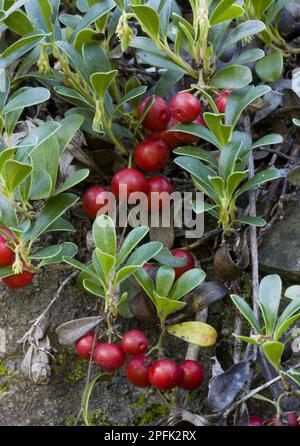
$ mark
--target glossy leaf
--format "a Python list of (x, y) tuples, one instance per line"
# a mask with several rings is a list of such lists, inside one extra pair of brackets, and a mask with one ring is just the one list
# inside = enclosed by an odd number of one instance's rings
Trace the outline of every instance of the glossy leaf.
[(194, 321), (192, 322), (185, 322), (178, 324), (172, 325), (167, 328), (167, 332), (189, 343), (197, 345), (201, 347), (211, 347), (215, 344), (217, 337), (217, 333), (215, 329), (209, 325), (201, 322)]
[(277, 275), (268, 275), (261, 280), (259, 288), (259, 299), (258, 301), (264, 318), (266, 329), (268, 334), (271, 335), (275, 326), (278, 314), (279, 307), (281, 298), (282, 288), (282, 283), (280, 277)]
[(283, 67), (283, 57), (281, 51), (275, 51), (260, 59), (257, 63), (255, 67), (256, 72), (259, 77), (264, 81), (272, 83), (278, 81), (282, 75)]
[(269, 342), (265, 342), (262, 346), (262, 349), (265, 355), (268, 360), (274, 367), (277, 371), (280, 369), (280, 365), (281, 359), (284, 349), (284, 344), (277, 342), (267, 341)]
[(100, 249), (104, 253), (106, 253), (112, 256), (116, 256), (116, 250), (117, 242), (115, 226), (113, 220), (109, 216), (105, 215), (99, 215), (96, 219), (93, 225), (93, 237), (96, 247)]
[(199, 268), (195, 268), (185, 272), (176, 281), (170, 293), (169, 298), (173, 300), (179, 300), (202, 283), (207, 275)]
[(248, 85), (252, 81), (252, 77), (251, 70), (247, 67), (242, 66), (238, 65), (231, 65), (221, 69), (211, 78), (210, 82), (210, 86), (220, 89), (236, 89), (244, 87)]
[(164, 297), (168, 297), (174, 282), (175, 278), (175, 272), (174, 268), (165, 265), (160, 267), (157, 271), (156, 276), (156, 290), (159, 295)]
[(131, 4), (130, 7), (137, 17), (138, 20), (141, 24), (143, 30), (146, 34), (150, 35), (152, 39), (156, 40), (158, 38), (159, 30), (159, 17), (156, 11), (150, 7), (146, 5), (135, 5)]
[(249, 305), (245, 302), (245, 300), (240, 297), (236, 295), (232, 295), (230, 296), (233, 302), (239, 310), (241, 313), (249, 323), (256, 333), (257, 334), (261, 333), (260, 332), (260, 327), (258, 322), (252, 310)]

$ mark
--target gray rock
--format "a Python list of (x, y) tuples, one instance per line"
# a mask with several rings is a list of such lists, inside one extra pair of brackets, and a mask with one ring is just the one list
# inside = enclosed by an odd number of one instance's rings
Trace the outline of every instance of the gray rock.
[(265, 235), (263, 244), (259, 252), (259, 258), (261, 269), (266, 272), (271, 273), (277, 273), (282, 276), (293, 281), (300, 281), (300, 192), (297, 195), (297, 200), (289, 203), (282, 219), (274, 224)]

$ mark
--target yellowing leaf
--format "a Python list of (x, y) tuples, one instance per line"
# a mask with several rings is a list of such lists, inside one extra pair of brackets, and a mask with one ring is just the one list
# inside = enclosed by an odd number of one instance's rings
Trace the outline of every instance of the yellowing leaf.
[(167, 332), (189, 343), (195, 344), (204, 347), (210, 347), (214, 345), (216, 341), (217, 337), (217, 333), (215, 329), (209, 325), (204, 323), (195, 321), (185, 322), (169, 326), (167, 329)]

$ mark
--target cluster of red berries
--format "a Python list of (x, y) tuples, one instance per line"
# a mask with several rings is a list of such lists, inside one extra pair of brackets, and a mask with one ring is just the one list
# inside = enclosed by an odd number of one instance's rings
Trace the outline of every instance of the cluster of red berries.
[[(163, 176), (155, 176), (148, 179), (143, 172), (152, 173), (162, 170), (167, 164), (170, 158), (170, 151), (179, 145), (197, 142), (200, 137), (183, 132), (168, 132), (171, 128), (178, 124), (194, 123), (205, 127), (205, 122), (201, 116), (202, 106), (200, 101), (191, 93), (183, 91), (175, 95), (168, 104), (161, 96), (154, 96), (153, 101), (143, 121), (142, 125), (149, 133), (147, 137), (135, 147), (133, 154), (136, 167), (140, 169), (132, 168), (125, 168), (116, 173), (112, 178), (111, 189), (115, 196), (120, 199), (120, 192), (122, 185), (127, 187), (126, 200), (132, 192), (142, 192), (148, 195), (148, 207), (153, 211), (161, 211), (163, 202), (159, 201), (157, 210), (151, 201), (152, 192), (161, 193), (165, 192), (171, 195), (174, 190), (172, 183)], [(83, 207), (86, 213), (90, 218), (95, 219), (99, 211), (106, 203), (105, 197), (106, 189), (100, 185), (96, 185), (87, 190), (83, 197)], [(223, 90), (214, 100), (220, 113), (224, 113), (229, 95), (231, 90)], [(141, 118), (150, 99), (148, 96), (141, 103), (138, 109), (138, 117)]]
[[(0, 239), (0, 267), (12, 266), (15, 261), (15, 254), (9, 246), (9, 241), (12, 239), (16, 240), (15, 236), (12, 232), (5, 228), (1, 226)], [(33, 274), (25, 269), (22, 273), (9, 276), (1, 279), (3, 283), (7, 286), (11, 288), (21, 288), (25, 287), (31, 283), (33, 279)], [(4, 235), (7, 234), (7, 236)]]
[(300, 426), (300, 421), (299, 423), (300, 418), (297, 414), (296, 412), (287, 412), (278, 417), (277, 415), (273, 415), (270, 419), (265, 420), (261, 417), (257, 416), (250, 416), (248, 422), (248, 426), (254, 426), (254, 427), (266, 425), (267, 426), (291, 426), (295, 427)]
[(199, 387), (204, 378), (204, 371), (200, 364), (196, 361), (190, 360), (185, 360), (181, 365), (177, 364), (174, 360), (165, 358), (153, 362), (151, 358), (145, 354), (149, 347), (149, 341), (145, 333), (139, 330), (131, 330), (124, 335), (119, 345), (111, 343), (103, 343), (98, 340), (94, 340), (95, 336), (95, 332), (89, 332), (76, 342), (75, 348), (80, 357), (89, 360), (95, 343), (93, 358), (96, 364), (101, 367), (104, 371), (110, 372), (114, 372), (118, 370), (125, 364), (126, 355), (130, 357), (125, 367), (125, 371), (128, 381), (138, 387), (147, 387), (152, 386), (160, 390), (170, 390), (178, 386), (179, 387), (186, 390), (193, 390)]

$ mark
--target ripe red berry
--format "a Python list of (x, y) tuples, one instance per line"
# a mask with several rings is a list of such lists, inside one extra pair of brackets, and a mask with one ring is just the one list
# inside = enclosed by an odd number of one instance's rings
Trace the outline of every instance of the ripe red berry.
[(99, 185), (96, 185), (91, 187), (84, 193), (82, 201), (84, 211), (91, 219), (95, 219), (97, 217), (98, 211), (106, 205), (107, 199), (108, 198), (105, 198), (106, 189)]
[(285, 418), (289, 426), (300, 426), (299, 419), (299, 417), (296, 412), (286, 412), (284, 415)]
[(135, 356), (129, 360), (126, 366), (125, 371), (128, 381), (138, 387), (146, 387), (150, 386), (150, 382), (148, 376), (148, 367), (151, 361), (150, 358), (144, 355)]
[(262, 418), (258, 416), (250, 416), (248, 422), (248, 426), (263, 426), (264, 422), (263, 418)]
[(125, 361), (125, 356), (122, 350), (118, 345), (110, 343), (102, 343), (95, 348), (94, 353), (94, 359), (97, 364), (104, 370), (110, 372), (116, 371), (122, 367)]
[(194, 390), (198, 388), (203, 381), (204, 377), (204, 371), (202, 367), (197, 361), (191, 360), (186, 360), (181, 364), (182, 372), (183, 370), (183, 375), (179, 385), (179, 387), (185, 390)]
[(27, 286), (32, 282), (33, 278), (33, 274), (28, 271), (24, 270), (21, 274), (17, 274), (6, 277), (2, 279), (2, 281), (6, 286), (17, 289), (19, 288), (23, 288)]
[(172, 117), (182, 123), (192, 123), (198, 117), (201, 112), (201, 105), (198, 99), (190, 93), (186, 92), (180, 92), (171, 99), (170, 104), (170, 109)]
[(277, 415), (274, 415), (272, 416), (264, 423), (268, 426), (284, 426), (284, 423), (279, 419)]
[[(6, 228), (2, 226), (0, 228), (1, 229), (0, 234), (0, 241), (2, 241), (6, 243), (11, 239), (16, 240), (16, 236), (9, 230)], [(3, 234), (6, 233), (7, 235), (7, 237)]]
[(150, 271), (153, 267), (154, 269), (154, 265), (149, 263), (145, 263), (143, 266), (143, 268), (146, 272)]
[(176, 147), (180, 144), (179, 138), (178, 140), (176, 132), (168, 132), (167, 130), (171, 129), (171, 128), (179, 123), (177, 120), (171, 117), (167, 126), (167, 129), (163, 131), (159, 131), (153, 132), (149, 135), (152, 137), (163, 140), (171, 150)]
[[(186, 144), (190, 144), (199, 141), (200, 139), (198, 136), (187, 133), (181, 132), (177, 131), (179, 132), (174, 132), (176, 133), (176, 137), (179, 141), (181, 145), (183, 143)], [(204, 120), (202, 117), (198, 117), (193, 123), (205, 127), (206, 125)]]
[[(136, 192), (140, 192), (147, 193), (148, 189), (148, 182), (143, 173), (135, 169), (128, 168), (124, 168), (115, 174), (112, 179), (111, 185), (112, 191), (117, 198), (120, 198), (121, 190), (124, 189), (124, 195), (127, 199), (131, 193)], [(127, 194), (125, 194), (125, 186), (127, 186)]]
[(173, 250), (172, 251), (172, 255), (176, 257), (177, 258), (186, 258), (187, 260), (187, 264), (183, 267), (181, 267), (175, 268), (175, 275), (176, 279), (177, 279), (187, 271), (194, 268), (195, 266), (195, 260), (192, 254), (188, 251), (184, 249), (178, 248)]
[[(142, 125), (145, 128), (150, 131), (158, 131), (165, 130), (169, 121), (170, 117), (170, 112), (169, 107), (166, 101), (162, 97), (158, 96), (154, 96), (154, 101), (147, 113)], [(146, 97), (141, 103), (138, 109), (138, 117), (140, 120), (143, 114), (144, 109), (151, 97)]]
[(14, 262), (15, 257), (14, 253), (7, 245), (7, 241), (5, 241), (4, 237), (0, 239), (0, 267), (2, 267), (10, 265)]
[(148, 377), (151, 384), (158, 389), (163, 390), (170, 390), (178, 386), (182, 378), (183, 372), (180, 366), (174, 361), (170, 359), (160, 359), (153, 364), (149, 369)]
[[(90, 331), (80, 338), (75, 344), (75, 349), (81, 358), (88, 360), (90, 360), (91, 355), (94, 342), (95, 333), (92, 331)], [(95, 343), (95, 347), (100, 344), (100, 342), (96, 340)]]
[(137, 145), (134, 151), (134, 157), (136, 165), (141, 169), (148, 172), (155, 172), (165, 167), (168, 162), (170, 158), (170, 152), (168, 147), (164, 141), (157, 139), (149, 137)]
[(174, 192), (174, 188), (172, 184), (169, 180), (164, 177), (160, 176), (156, 176), (149, 179), (148, 182), (149, 187), (148, 192), (148, 202), (149, 210), (156, 212), (159, 210), (162, 210), (163, 204), (162, 200), (157, 201), (153, 194), (157, 195), (155, 194), (159, 193), (160, 194), (164, 192), (168, 193), (169, 195), (173, 193)]
[(231, 94), (231, 90), (222, 90), (215, 99), (215, 103), (220, 113), (225, 113), (229, 95)]
[(148, 350), (149, 342), (147, 337), (145, 333), (139, 330), (131, 330), (124, 334), (124, 335), (121, 342), (121, 347), (122, 349), (125, 354), (134, 356), (135, 355), (139, 355), (144, 353)]

